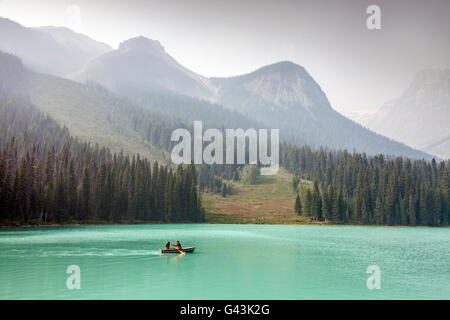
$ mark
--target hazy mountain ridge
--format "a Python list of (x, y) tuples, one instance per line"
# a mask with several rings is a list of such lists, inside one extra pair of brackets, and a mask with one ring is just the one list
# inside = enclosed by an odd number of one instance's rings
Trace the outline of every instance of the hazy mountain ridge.
[[(289, 61), (284, 61), (263, 67), (251, 73), (239, 76), (226, 78), (211, 78), (212, 83), (218, 86), (218, 95), (217, 100), (222, 102), (232, 108), (233, 104), (226, 101), (232, 97), (234, 91), (246, 91), (251, 97), (251, 99), (257, 99), (257, 108), (267, 107), (272, 110), (279, 108), (283, 110), (288, 110), (292, 108), (301, 107), (313, 114), (320, 110), (327, 110), (331, 109), (325, 94), (304, 68)], [(235, 106), (234, 107), (241, 109), (252, 108), (251, 101), (240, 101), (239, 107)]]
[[(171, 132), (177, 128), (191, 126), (193, 120), (203, 120), (205, 126), (222, 127), (227, 124), (235, 123), (244, 128), (251, 127), (258, 127), (257, 123), (246, 118), (240, 114), (212, 104), (208, 102), (171, 93), (154, 93), (145, 91), (141, 94), (132, 94), (137, 100), (142, 99), (143, 108), (128, 99), (121, 98), (96, 84), (91, 83), (87, 85), (54, 76), (36, 73), (25, 69), (18, 57), (0, 51), (0, 91), (23, 95), (40, 110), (46, 113), (61, 125), (67, 127), (72, 135), (77, 137), (84, 141), (90, 141), (106, 147), (115, 152), (122, 151), (127, 154), (140, 154), (151, 160), (156, 160), (170, 165), (168, 150), (171, 146)], [(178, 108), (181, 104), (185, 108)]]
[(118, 49), (107, 53), (89, 62), (81, 72), (73, 77), (75, 80), (83, 82), (88, 81), (98, 82), (109, 89), (114, 91), (129, 88), (151, 88), (157, 90), (169, 90), (178, 93), (201, 98), (209, 98), (211, 94), (210, 89), (207, 85), (208, 81), (204, 78), (185, 68), (165, 52), (165, 50), (158, 41), (149, 39), (142, 37), (137, 37), (128, 40), (121, 43)]
[(237, 110), (256, 120), (261, 121), (275, 128), (281, 128), (285, 137), (294, 137), (299, 140), (293, 142), (310, 144), (317, 147), (326, 146), (335, 149), (344, 149), (375, 154), (379, 153), (400, 155), (412, 157), (430, 157), (424, 153), (414, 150), (402, 144), (377, 134), (346, 118), (332, 108), (325, 94), (321, 88), (303, 67), (291, 62), (284, 61), (263, 67), (249, 74), (228, 78), (211, 78), (212, 83), (219, 86), (217, 102), (228, 108)]
[[(99, 50), (102, 45), (98, 45), (97, 49), (93, 51), (93, 44), (97, 42), (83, 35), (78, 34), (66, 28), (27, 28), (11, 20), (0, 17), (0, 50), (16, 55), (23, 61), (24, 65), (35, 71), (56, 75), (63, 76), (79, 70), (91, 59), (96, 55), (106, 52), (107, 47), (102, 48), (105, 50)], [(89, 44), (90, 50), (85, 50), (87, 41)]]
[(229, 128), (233, 127), (244, 128), (264, 128), (264, 125), (243, 115), (235, 110), (230, 110), (206, 100), (202, 100), (168, 91), (166, 92), (157, 92), (147, 89), (135, 89), (130, 88), (123, 90), (117, 92), (122, 96), (128, 97), (128, 99), (153, 113), (192, 124), (196, 120), (202, 120), (204, 125), (217, 128), (222, 127)]
[[(107, 53), (91, 61), (75, 79), (79, 81), (95, 81), (114, 91), (128, 92), (127, 98), (135, 100), (132, 92), (149, 90), (171, 92), (211, 101), (231, 110), (235, 110), (247, 117), (271, 128), (282, 128), (281, 136), (291, 142), (298, 144), (309, 144), (316, 147), (325, 146), (336, 149), (345, 149), (366, 152), (370, 154), (384, 153), (422, 158), (430, 158), (427, 154), (412, 149), (406, 146), (376, 134), (351, 121), (332, 109), (324, 92), (303, 67), (291, 62), (286, 61), (266, 66), (248, 74), (226, 78), (207, 78), (196, 74), (181, 65), (166, 52), (159, 42), (142, 37), (138, 37), (123, 42), (118, 49)], [(184, 108), (182, 104), (178, 108)]]
[(14, 92), (23, 88), (23, 80), (25, 72), (23, 65), (21, 60), (15, 56), (10, 54), (4, 53), (0, 51), (0, 91), (5, 91)]
[(367, 122), (367, 126), (371, 129), (382, 134), (406, 143), (414, 147), (437, 155), (442, 158), (450, 158), (450, 69), (429, 69), (418, 72), (409, 86), (399, 98), (386, 102)]
[[(113, 48), (106, 44), (101, 42), (96, 41), (85, 35), (80, 33), (75, 32), (68, 28), (64, 27), (46, 26), (42, 27), (35, 28), (35, 29), (49, 34), (57, 41), (71, 50), (77, 49), (79, 54), (86, 58), (86, 62), (92, 59), (105, 53), (113, 50)], [(73, 71), (79, 71), (78, 69)]]
[[(167, 153), (162, 147), (151, 144), (147, 129), (145, 135), (138, 128), (137, 117), (141, 121), (145, 121), (154, 116), (149, 111), (146, 112), (127, 101), (114, 96), (108, 92), (55, 76), (31, 72), (25, 69), (17, 57), (0, 51), (0, 93), (3, 87), (5, 94), (21, 95), (41, 111), (45, 113), (69, 130), (71, 135), (92, 143), (107, 147), (114, 152), (123, 152), (127, 154), (140, 154), (150, 160), (156, 160), (167, 162), (168, 157)], [(167, 119), (154, 115), (155, 126), (165, 124)], [(171, 131), (171, 126), (167, 125), (167, 131)]]
[[(381, 153), (406, 156), (416, 158), (430, 158), (428, 155), (376, 134), (366, 129), (341, 115), (332, 108), (324, 92), (303, 67), (291, 62), (286, 61), (266, 66), (245, 75), (226, 78), (207, 78), (187, 69), (170, 56), (159, 42), (143, 37), (138, 37), (122, 42), (117, 50), (112, 50), (91, 59), (81, 59), (79, 52), (83, 44), (76, 45), (79, 41), (83, 42), (87, 39), (65, 28), (26, 28), (7, 19), (0, 19), (0, 36), (9, 30), (14, 37), (10, 36), (6, 42), (10, 48), (15, 46), (16, 53), (24, 62), (25, 66), (46, 73), (60, 75), (72, 74), (71, 78), (83, 83), (90, 81), (98, 83), (116, 93), (143, 90), (188, 96), (213, 102), (211, 108), (217, 108), (221, 105), (228, 109), (237, 111), (247, 118), (270, 128), (281, 128), (281, 137), (295, 144), (308, 144), (316, 147), (325, 146), (334, 149), (345, 149), (372, 154)], [(223, 112), (219, 112), (213, 123), (221, 123)], [(69, 34), (70, 40), (63, 43), (57, 41), (65, 38), (64, 33)], [(134, 100), (132, 94), (126, 97)], [(183, 102), (178, 107), (183, 109)]]

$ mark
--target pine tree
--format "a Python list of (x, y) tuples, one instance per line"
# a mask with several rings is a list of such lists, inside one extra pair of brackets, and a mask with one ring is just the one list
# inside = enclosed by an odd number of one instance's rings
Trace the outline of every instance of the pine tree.
[(64, 177), (62, 172), (61, 171), (58, 175), (57, 179), (55, 192), (54, 194), (55, 198), (54, 202), (56, 207), (55, 208), (56, 221), (60, 223), (66, 221), (67, 217), (66, 196), (65, 184)]
[(82, 180), (81, 189), (79, 193), (80, 195), (80, 202), (81, 200), (79, 215), (81, 220), (88, 219), (92, 219), (92, 217), (90, 207), (90, 179), (89, 172), (88, 168), (84, 167), (82, 176)]
[(53, 218), (55, 208), (54, 199), (54, 149), (52, 149), (50, 153), (47, 154), (45, 169), (45, 201), (46, 205), (45, 209), (44, 222)]
[(78, 201), (77, 193), (77, 189), (74, 165), (74, 162), (72, 158), (69, 163), (68, 173), (67, 186), (67, 192), (68, 210), (68, 214), (71, 219), (78, 220), (77, 211), (77, 199)]
[(311, 217), (312, 215), (312, 203), (313, 199), (312, 198), (312, 194), (310, 190), (308, 189), (306, 192), (304, 207), (304, 212), (306, 216)]
[(302, 209), (301, 202), (300, 198), (299, 193), (297, 193), (295, 203), (295, 211), (299, 216), (302, 215)]
[(375, 222), (377, 225), (381, 225), (384, 224), (384, 212), (385, 212), (383, 204), (381, 197), (377, 197), (376, 199), (375, 206)]
[(417, 225), (416, 224), (417, 206), (413, 196), (412, 193), (409, 198), (408, 213), (409, 225), (413, 226)]
[(442, 224), (443, 220), (442, 200), (441, 194), (439, 190), (437, 189), (435, 192), (433, 210), (433, 225), (435, 226), (439, 226)]
[(322, 200), (321, 198), (322, 207), (321, 205), (322, 210), (322, 214), (323, 218), (327, 220), (331, 218), (332, 212), (331, 214), (332, 210), (331, 195), (328, 188), (327, 188), (322, 191)]
[(322, 219), (322, 201), (317, 183), (315, 182), (314, 184), (312, 196), (312, 201), (311, 208), (312, 216), (317, 220), (321, 221)]
[(292, 187), (294, 192), (297, 192), (298, 190), (298, 184), (299, 186), (300, 178), (298, 176), (294, 176), (292, 180)]
[(226, 197), (227, 195), (227, 186), (224, 182), (222, 189), (222, 197)]
[(343, 218), (344, 210), (344, 204), (342, 187), (339, 187), (337, 196), (333, 196), (332, 203), (332, 218), (334, 222), (342, 222)]

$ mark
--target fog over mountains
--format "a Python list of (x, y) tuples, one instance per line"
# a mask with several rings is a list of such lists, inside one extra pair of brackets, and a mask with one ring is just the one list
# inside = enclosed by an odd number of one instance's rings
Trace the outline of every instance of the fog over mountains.
[(413, 147), (446, 159), (450, 158), (450, 69), (430, 69), (419, 71), (416, 75), (411, 84), (399, 98), (386, 102), (373, 116), (368, 119), (366, 123), (369, 128), (379, 133), (405, 143)]
[[(348, 119), (334, 110), (327, 99), (326, 95), (304, 67), (287, 61), (277, 63), (263, 67), (251, 73), (239, 76), (226, 78), (207, 78), (192, 71), (183, 66), (167, 53), (158, 41), (140, 37), (133, 38), (121, 43), (117, 50), (113, 50), (107, 46), (65, 28), (46, 27), (33, 29), (24, 27), (7, 19), (0, 19), (0, 50), (15, 54), (20, 57), (27, 68), (36, 71), (65, 77), (83, 83), (88, 81), (100, 84), (114, 93), (154, 110), (161, 106), (169, 108), (171, 112), (189, 119), (186, 113), (203, 115), (200, 111), (209, 108), (208, 119), (217, 125), (230, 123), (230, 118), (239, 123), (250, 123), (254, 121), (270, 128), (280, 128), (282, 139), (297, 144), (308, 144), (315, 147), (324, 146), (334, 149), (345, 149), (374, 154), (380, 153), (406, 156), (414, 158), (430, 158), (429, 154), (419, 151), (375, 133)], [(64, 88), (74, 86), (69, 83), (58, 88), (62, 97)], [(222, 106), (234, 113), (223, 111)], [(214, 116), (214, 110), (219, 111)], [(243, 117), (236, 116), (236, 112)]]
[(139, 88), (151, 88), (155, 90), (167, 90), (186, 95), (203, 98), (211, 98), (211, 93), (207, 79), (189, 70), (181, 65), (174, 59), (166, 53), (163, 47), (158, 41), (149, 39), (142, 37), (137, 37), (121, 43), (118, 49), (107, 53), (89, 62), (83, 70), (73, 78), (76, 80), (82, 82), (89, 80), (97, 82), (114, 91), (130, 87)]
[(27, 67), (35, 71), (54, 75), (65, 76), (73, 72), (78, 71), (91, 59), (112, 49), (108, 45), (95, 41), (84, 35), (74, 32), (68, 28), (58, 27), (27, 28), (11, 20), (0, 17), (0, 50), (6, 52), (17, 55)]
[[(281, 128), (281, 135), (285, 140), (298, 144), (309, 144), (317, 147), (322, 146), (338, 149), (356, 150), (373, 154), (380, 153), (402, 155), (413, 157), (428, 157), (423, 153), (415, 151), (403, 145), (371, 132), (336, 112), (331, 106), (325, 94), (320, 87), (302, 66), (286, 61), (263, 67), (249, 74), (226, 78), (208, 78), (197, 74), (182, 66), (166, 52), (159, 42), (142, 37), (138, 37), (123, 42), (118, 49), (107, 53), (92, 60), (86, 66), (74, 79), (81, 82), (90, 81), (98, 83), (115, 92), (124, 93), (129, 99), (134, 99), (136, 90), (147, 90), (153, 92), (170, 92), (206, 100), (223, 106), (228, 109), (236, 111), (271, 128)], [(183, 108), (182, 102), (178, 107)]]

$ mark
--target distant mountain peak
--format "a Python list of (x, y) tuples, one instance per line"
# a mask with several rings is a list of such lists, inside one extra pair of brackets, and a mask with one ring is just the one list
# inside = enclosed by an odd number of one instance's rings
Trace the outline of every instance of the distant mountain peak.
[(165, 53), (165, 49), (164, 48), (160, 43), (159, 41), (150, 39), (143, 36), (139, 36), (127, 40), (119, 44), (119, 50), (146, 50), (161, 52)]
[(379, 133), (408, 144), (423, 151), (434, 154), (444, 159), (450, 158), (450, 128), (449, 124), (450, 114), (450, 69), (425, 69), (417, 72), (409, 86), (399, 98), (388, 101), (375, 113), (371, 117), (366, 123), (369, 128)]
[(301, 71), (306, 72), (305, 68), (302, 66), (295, 63), (291, 61), (286, 60), (284, 61), (277, 62), (263, 67), (257, 70), (274, 71), (274, 70), (281, 71), (289, 71), (287, 72), (296, 71)]
[(297, 85), (300, 78), (301, 80), (308, 82), (315, 83), (315, 81), (303, 66), (302, 66), (290, 61), (283, 61), (274, 63), (260, 68), (251, 74), (255, 76), (260, 76), (269, 74), (270, 75), (276, 74), (282, 77), (286, 82), (296, 83), (293, 85)]
[(35, 29), (50, 34), (55, 40), (64, 45), (69, 47), (72, 50), (77, 49), (81, 51), (81, 54), (85, 54), (89, 56), (89, 59), (113, 50), (110, 46), (104, 43), (94, 40), (88, 36), (77, 32), (71, 29), (64, 26), (45, 26), (41, 27), (33, 28)]
[(61, 30), (67, 32), (69, 32), (73, 33), (80, 34), (67, 27), (63, 26), (47, 25), (46, 26), (36, 27), (36, 29), (47, 30)]
[(7, 24), (9, 24), (17, 26), (23, 27), (22, 25), (15, 21), (8, 19), (10, 18), (1, 17), (0, 15), (0, 23)]
[(112, 90), (127, 90), (131, 88), (145, 88), (158, 91), (171, 91), (195, 97), (208, 98), (211, 96), (211, 90), (207, 79), (189, 70), (181, 65), (171, 56), (166, 51), (159, 41), (150, 39), (143, 36), (138, 36), (120, 43), (119, 48), (96, 58), (89, 62), (83, 71), (72, 78), (82, 82), (89, 80), (97, 82)]
[(0, 51), (0, 92), (4, 90), (16, 91), (19, 88), (21, 88), (23, 77), (25, 70), (23, 66), (22, 62), (17, 56)]
[(242, 98), (246, 96), (247, 101), (238, 103), (235, 101), (221, 101), (224, 105), (237, 108), (242, 108), (241, 104), (261, 110), (261, 107), (272, 110), (295, 110), (304, 109), (316, 118), (318, 112), (332, 109), (325, 94), (320, 87), (309, 74), (304, 67), (290, 61), (282, 61), (264, 66), (250, 73), (239, 76), (227, 78), (211, 78), (212, 82), (220, 88), (219, 95), (226, 100), (229, 92), (239, 91)]
[(0, 50), (7, 52), (13, 53), (19, 57), (23, 62), (24, 66), (34, 71), (46, 73), (54, 75), (66, 76), (81, 69), (89, 60), (112, 49), (105, 44), (96, 41), (84, 35), (75, 32), (65, 27), (26, 27), (6, 18), (0, 18)]
[(403, 97), (407, 97), (419, 95), (441, 96), (445, 96), (449, 97), (450, 93), (450, 69), (425, 69), (417, 72), (413, 80), (406, 91), (403, 93)]

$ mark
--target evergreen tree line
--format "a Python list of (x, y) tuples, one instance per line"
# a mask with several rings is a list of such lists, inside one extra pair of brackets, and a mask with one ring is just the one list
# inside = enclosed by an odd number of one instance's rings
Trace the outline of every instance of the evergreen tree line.
[[(147, 160), (120, 154), (113, 154), (107, 149), (71, 138), (68, 131), (34, 108), (26, 97), (13, 94), (21, 83), (22, 66), (19, 59), (6, 54), (0, 54), (0, 176), (0, 220), (28, 221), (119, 220), (165, 221), (199, 221), (203, 216), (198, 189), (228, 194), (228, 186), (220, 179), (252, 181), (255, 176), (253, 169), (239, 165), (214, 165), (200, 170), (197, 177), (193, 165), (172, 170), (156, 164), (151, 165)], [(410, 225), (449, 225), (449, 161), (441, 162), (388, 157), (381, 155), (368, 157), (364, 154), (299, 147), (283, 144), (280, 149), (280, 163), (296, 176), (297, 182), (293, 181), (296, 189), (301, 178), (316, 182), (311, 190), (300, 190), (295, 205), (296, 211), (317, 220), (330, 220), (340, 223), (395, 224)], [(174, 143), (170, 141), (171, 132), (177, 128), (190, 128), (181, 121), (156, 114), (114, 95), (94, 84), (89, 85), (112, 100), (113, 107), (108, 117), (112, 121), (125, 120), (145, 140), (157, 147), (171, 150)], [(149, 102), (155, 110), (166, 104), (176, 107), (182, 99), (177, 96)], [(217, 127), (218, 120), (212, 116), (204, 127)], [(228, 121), (234, 123), (236, 114), (223, 115)], [(205, 104), (197, 110), (200, 116), (210, 105)], [(242, 119), (241, 127), (252, 124)], [(190, 112), (179, 114), (180, 119), (185, 118)]]
[(198, 182), (200, 191), (207, 193), (221, 193), (225, 197), (228, 195), (232, 194), (232, 188), (231, 184), (227, 184), (222, 178), (229, 180), (236, 180), (232, 178), (235, 177), (239, 181), (239, 175), (234, 175), (235, 171), (237, 173), (239, 172), (235, 169), (236, 165), (219, 165), (215, 164), (211, 165), (204, 165), (198, 165), (196, 166), (198, 174)]
[(176, 143), (171, 141), (171, 133), (178, 128), (185, 128), (186, 126), (182, 121), (174, 118), (170, 118), (163, 115), (157, 114), (134, 103), (128, 99), (119, 97), (115, 95), (97, 83), (91, 81), (87, 81), (86, 84), (89, 89), (94, 91), (98, 94), (102, 95), (105, 99), (109, 100), (109, 103), (114, 106), (108, 115), (109, 121), (114, 122), (116, 121), (121, 122), (125, 119), (129, 128), (137, 132), (144, 141), (154, 146), (165, 150), (169, 152)]
[(169, 222), (204, 221), (204, 214), (198, 189), (196, 173), (194, 165), (180, 166), (173, 170), (154, 162), (152, 166), (149, 161), (138, 156), (131, 157), (123, 154), (112, 154), (108, 149), (80, 142), (70, 137), (67, 130), (32, 106), (26, 98), (1, 93), (0, 98), (0, 221), (4, 223), (47, 223), (111, 221), (164, 221)]
[[(130, 127), (134, 130), (147, 142), (154, 146), (170, 152), (177, 142), (171, 141), (171, 134), (175, 129), (184, 128), (191, 132), (191, 147), (194, 143), (193, 121), (201, 119), (203, 123), (203, 131), (212, 128), (220, 128), (225, 138), (225, 127), (232, 127), (236, 126), (244, 128), (257, 127), (262, 125), (250, 120), (234, 111), (230, 111), (208, 102), (166, 92), (124, 89), (119, 92), (126, 98), (119, 98), (96, 82), (87, 81), (86, 86), (107, 98), (122, 116), (125, 115)], [(213, 192), (220, 193), (225, 196), (231, 194), (231, 185), (225, 183), (222, 179), (237, 181), (241, 180), (247, 176), (244, 165), (232, 164), (197, 165), (200, 190), (204, 192)], [(245, 154), (246, 161), (248, 164), (248, 150), (246, 147)], [(109, 116), (112, 122), (114, 118), (113, 110)], [(223, 149), (225, 150), (227, 140), (223, 140)], [(235, 157), (237, 160), (237, 144), (235, 144)], [(207, 146), (209, 142), (204, 142), (203, 147)], [(225, 163), (225, 152), (223, 161)], [(194, 152), (191, 152), (193, 158)]]
[(436, 162), (434, 159), (430, 161), (405, 159), (400, 157), (387, 157), (382, 155), (368, 157), (364, 154), (355, 153), (351, 154), (346, 151), (329, 151), (325, 149), (313, 150), (308, 147), (296, 147), (284, 144), (280, 148), (281, 164), (294, 174), (293, 187), (296, 192), (301, 178), (314, 181), (313, 189), (299, 190), (295, 206), (296, 212), (316, 220), (327, 220), (339, 223), (353, 223), (387, 225), (418, 225), (439, 226), (448, 225), (450, 220), (450, 193), (449, 188), (450, 170), (449, 161)]
[[(203, 119), (203, 132), (210, 128), (220, 127), (224, 137), (226, 124), (232, 127), (238, 125), (245, 128), (262, 126), (233, 111), (229, 111), (218, 106), (219, 110), (211, 111), (212, 105), (208, 102), (164, 92), (145, 91), (126, 89), (121, 90), (122, 95), (127, 98), (119, 98), (97, 83), (89, 81), (85, 84), (91, 89), (107, 98), (122, 116), (125, 115), (130, 127), (134, 130), (147, 142), (154, 146), (170, 152), (177, 142), (170, 139), (173, 131), (179, 128), (187, 129), (191, 135), (191, 145), (193, 149), (194, 143), (193, 120)], [(246, 184), (253, 184), (257, 175), (248, 174), (248, 169), (242, 164), (214, 164), (212, 165), (198, 165), (200, 191), (220, 193), (225, 196), (231, 194), (231, 185), (225, 183), (222, 179), (237, 181), (242, 180)], [(113, 122), (115, 114), (112, 109), (109, 119)], [(245, 151), (246, 164), (248, 162), (248, 147)], [(237, 162), (237, 142), (235, 147), (235, 163)], [(224, 138), (222, 150), (226, 150), (226, 139)], [(210, 142), (203, 142), (204, 149)], [(184, 108), (179, 108), (181, 103)], [(191, 151), (192, 157), (195, 153)], [(225, 163), (225, 152), (223, 162)]]
[(118, 93), (135, 104), (141, 106), (146, 110), (150, 110), (154, 114), (162, 116), (171, 119), (178, 119), (184, 123), (191, 123), (196, 120), (202, 120), (204, 126), (212, 128), (264, 128), (266, 126), (234, 110), (227, 109), (217, 104), (187, 96), (178, 94), (165, 90), (161, 90), (145, 88), (135, 89), (137, 88), (122, 88)]

